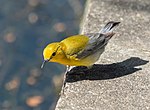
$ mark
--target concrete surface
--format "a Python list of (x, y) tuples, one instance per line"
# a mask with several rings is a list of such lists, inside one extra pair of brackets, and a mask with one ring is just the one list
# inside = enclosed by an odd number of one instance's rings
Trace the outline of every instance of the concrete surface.
[(116, 34), (111, 40), (108, 45), (105, 52), (95, 66), (89, 70), (84, 67), (76, 67), (70, 71), (67, 77), (67, 82), (64, 94), (60, 97), (56, 106), (56, 110), (150, 110), (150, 62), (149, 64), (150, 56), (150, 1), (148, 0), (90, 0), (87, 4), (81, 30), (81, 33), (97, 32), (103, 26), (109, 21), (120, 21), (121, 23), (116, 31), (115, 29)]

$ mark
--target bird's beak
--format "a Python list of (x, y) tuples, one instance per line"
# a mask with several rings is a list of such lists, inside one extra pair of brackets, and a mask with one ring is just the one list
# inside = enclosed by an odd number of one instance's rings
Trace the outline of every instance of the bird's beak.
[(41, 68), (42, 70), (44, 66), (47, 61), (45, 60), (44, 60), (41, 66)]
[(41, 66), (41, 68), (42, 70), (44, 66), (50, 59), (46, 60), (44, 60)]

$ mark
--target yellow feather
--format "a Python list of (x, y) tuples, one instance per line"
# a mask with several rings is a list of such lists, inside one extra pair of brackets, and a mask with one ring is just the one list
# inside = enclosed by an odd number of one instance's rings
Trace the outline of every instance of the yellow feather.
[(51, 62), (55, 62), (66, 65), (75, 66), (90, 66), (94, 64), (99, 58), (100, 56), (103, 52), (110, 38), (114, 35), (112, 31), (114, 27), (118, 25), (120, 23), (118, 22), (108, 22), (102, 29), (100, 33), (90, 34), (86, 36), (87, 35), (75, 35), (67, 38), (59, 42), (52, 43), (47, 46), (46, 47), (43, 52), (44, 60), (47, 61)]
[(72, 55), (76, 54), (85, 48), (89, 40), (90, 39), (86, 36), (82, 35), (74, 35), (76, 36), (72, 36), (65, 39), (60, 42), (64, 44), (64, 52), (68, 55)]

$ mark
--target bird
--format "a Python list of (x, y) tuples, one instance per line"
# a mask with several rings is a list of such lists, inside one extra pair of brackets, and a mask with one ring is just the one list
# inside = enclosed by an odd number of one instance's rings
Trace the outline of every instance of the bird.
[(99, 32), (95, 33), (91, 33), (75, 35), (68, 37), (63, 40), (59, 42), (50, 43), (44, 48), (43, 53), (44, 60), (42, 64), (41, 68), (43, 68), (45, 63), (48, 62), (56, 62), (67, 66), (67, 68), (64, 77), (64, 81), (63, 85), (65, 86), (66, 82), (66, 74), (68, 71), (70, 66), (85, 66), (89, 68), (99, 59), (102, 53), (103, 53), (108, 42), (112, 37), (115, 33), (113, 32), (114, 28), (121, 22), (109, 21)]

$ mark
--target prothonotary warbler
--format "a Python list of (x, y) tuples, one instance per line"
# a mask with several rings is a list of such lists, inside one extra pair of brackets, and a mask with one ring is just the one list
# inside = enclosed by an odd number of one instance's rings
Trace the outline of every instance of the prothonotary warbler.
[(115, 33), (113, 31), (114, 27), (118, 25), (121, 22), (117, 22), (111, 21), (112, 22), (108, 22), (98, 33), (94, 33), (81, 35), (75, 35), (67, 38), (59, 42), (55, 42), (47, 45), (43, 51), (44, 61), (41, 67), (43, 68), (45, 62), (56, 62), (64, 65), (71, 66), (87, 66), (87, 67), (91, 66), (98, 60), (100, 56), (103, 52), (105, 48), (105, 47), (110, 39)]

